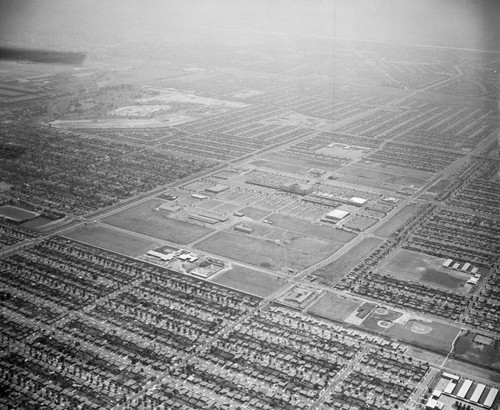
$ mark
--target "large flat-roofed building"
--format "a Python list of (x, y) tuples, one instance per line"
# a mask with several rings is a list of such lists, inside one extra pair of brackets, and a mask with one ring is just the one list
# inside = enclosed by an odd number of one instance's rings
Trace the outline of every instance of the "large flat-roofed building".
[(472, 385), (472, 381), (470, 380), (465, 380), (465, 381), (461, 387), (457, 394), (457, 397), (462, 398), (464, 398), (468, 392)]
[(483, 404), (485, 407), (490, 408), (491, 408), (498, 394), (498, 389), (494, 388), (491, 388)]
[(346, 217), (351, 213), (349, 212), (344, 210), (338, 209), (334, 209), (336, 210), (331, 211), (325, 215), (324, 219), (328, 221), (334, 222), (338, 222)]
[(348, 204), (360, 207), (366, 204), (367, 200), (363, 198), (357, 197), (352, 197), (348, 200)]

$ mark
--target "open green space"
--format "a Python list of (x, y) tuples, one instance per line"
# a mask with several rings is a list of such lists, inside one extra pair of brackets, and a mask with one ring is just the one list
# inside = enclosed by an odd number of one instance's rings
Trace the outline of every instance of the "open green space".
[(482, 338), (478, 338), (476, 333), (467, 331), (464, 335), (460, 336), (455, 344), (454, 355), (457, 358), (500, 370), (500, 341), (493, 339), (491, 343), (480, 342)]
[(229, 270), (217, 275), (210, 281), (244, 292), (263, 297), (267, 296), (282, 286), (284, 282), (280, 277), (241, 266), (237, 266)]
[(384, 333), (393, 325), (393, 321), (402, 316), (402, 313), (389, 309), (378, 307), (370, 313), (370, 315), (363, 321), (362, 326), (367, 329), (380, 333)]
[(315, 238), (295, 234), (289, 235), (283, 240), (271, 240), (242, 235), (231, 232), (219, 232), (195, 245), (195, 247), (203, 251), (226, 257), (242, 262), (272, 270), (279, 270), (283, 268), (292, 268), (302, 270), (326, 258), (340, 248), (341, 244), (329, 242)]
[(352, 233), (335, 228), (331, 226), (321, 224), (315, 224), (305, 220), (293, 217), (278, 214), (274, 214), (266, 218), (276, 226), (284, 229), (301, 233), (305, 235), (313, 236), (318, 238), (341, 243), (346, 243), (352, 240), (356, 235)]
[(77, 228), (64, 234), (64, 236), (75, 240), (112, 251), (134, 257), (138, 256), (157, 246), (159, 242), (139, 237), (119, 231), (114, 229), (99, 225), (84, 225)]
[(387, 330), (386, 335), (394, 337), (401, 341), (407, 342), (419, 346), (443, 353), (447, 353), (451, 350), (453, 342), (460, 330), (458, 327), (453, 326), (433, 321), (422, 321), (413, 319), (404, 324), (396, 323)]
[(329, 283), (333, 283), (344, 276), (347, 272), (349, 268), (360, 262), (367, 255), (383, 242), (381, 239), (375, 238), (364, 238), (362, 241), (348, 251), (332, 262), (314, 272), (314, 275), (324, 278), (325, 281)]
[(419, 211), (420, 207), (416, 205), (406, 205), (386, 222), (375, 230), (374, 233), (375, 235), (383, 237), (388, 237), (400, 228), (412, 217), (416, 215)]
[(361, 300), (347, 296), (336, 294), (328, 291), (318, 299), (308, 310), (308, 312), (314, 314), (331, 319), (339, 321), (343, 321), (363, 303)]
[(431, 286), (440, 288), (457, 290), (463, 287), (470, 276), (469, 274), (442, 268), (443, 259), (433, 256), (403, 249), (400, 249), (383, 262), (380, 269), (388, 271), (394, 276), (399, 279), (411, 282), (413, 281), (424, 282)]
[(155, 209), (165, 202), (159, 200), (153, 199), (119, 212), (103, 219), (105, 223), (135, 232), (141, 233), (152, 237), (181, 244), (186, 244), (195, 240), (213, 231), (212, 229), (171, 218), (163, 212)]

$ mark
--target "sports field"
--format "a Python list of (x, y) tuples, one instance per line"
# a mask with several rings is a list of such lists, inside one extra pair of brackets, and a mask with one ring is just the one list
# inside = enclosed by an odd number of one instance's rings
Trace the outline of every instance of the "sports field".
[(315, 275), (322, 277), (327, 281), (325, 282), (333, 283), (344, 276), (351, 267), (360, 262), (363, 258), (377, 247), (383, 241), (376, 238), (365, 238), (358, 244), (332, 262), (314, 272)]
[(413, 319), (404, 324), (396, 323), (386, 331), (386, 335), (395, 337), (399, 340), (413, 344), (443, 353), (447, 353), (451, 350), (453, 342), (460, 330), (460, 328), (433, 321), (422, 321)]
[(346, 243), (352, 240), (356, 235), (352, 233), (334, 228), (334, 227), (322, 224), (315, 224), (305, 220), (288, 216), (278, 214), (274, 214), (266, 218), (277, 227), (301, 233), (305, 235), (312, 236), (322, 239), (342, 243)]
[(103, 219), (105, 223), (128, 230), (144, 234), (151, 237), (169, 241), (180, 244), (187, 244), (213, 231), (212, 229), (171, 218), (164, 213), (155, 209), (165, 202), (157, 199), (152, 199), (145, 202), (119, 212)]
[(388, 271), (394, 276), (399, 279), (409, 281), (416, 281), (427, 284), (434, 287), (446, 289), (459, 290), (471, 276), (466, 273), (458, 272), (448, 269), (442, 268), (444, 259), (421, 253), (400, 249), (389, 257), (387, 260), (382, 263), (380, 269)]
[(127, 233), (103, 226), (97, 225), (84, 225), (77, 228), (64, 234), (64, 236), (75, 240), (112, 251), (134, 257), (138, 256), (157, 246), (159, 242), (135, 236)]
[(241, 266), (237, 266), (230, 270), (215, 275), (212, 281), (231, 288), (244, 292), (263, 297), (267, 296), (282, 286), (284, 283), (280, 277)]
[(269, 269), (278, 270), (285, 268), (304, 269), (326, 258), (340, 248), (340, 244), (301, 235), (288, 235), (286, 241), (264, 239), (228, 232), (219, 232), (195, 245), (200, 250), (230, 258), (234, 260)]
[(343, 321), (363, 303), (361, 300), (347, 296), (336, 294), (328, 291), (318, 299), (308, 310), (308, 312), (331, 319), (339, 321)]

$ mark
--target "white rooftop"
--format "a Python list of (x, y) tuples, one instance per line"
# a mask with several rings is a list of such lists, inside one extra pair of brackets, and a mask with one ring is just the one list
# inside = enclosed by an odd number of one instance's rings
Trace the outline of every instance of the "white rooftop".
[(331, 211), (328, 213), (327, 213), (326, 217), (332, 219), (340, 220), (344, 218), (350, 214), (348, 211), (338, 209), (334, 209), (336, 210)]

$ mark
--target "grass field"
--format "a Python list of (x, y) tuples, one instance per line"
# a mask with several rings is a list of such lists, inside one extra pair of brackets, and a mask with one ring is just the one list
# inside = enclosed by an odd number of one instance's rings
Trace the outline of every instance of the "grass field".
[(266, 219), (270, 221), (277, 227), (301, 233), (305, 235), (312, 236), (322, 239), (328, 240), (341, 243), (346, 243), (352, 240), (357, 235), (330, 226), (315, 224), (301, 219), (283, 215), (274, 214)]
[(424, 322), (416, 320), (409, 320), (405, 325), (396, 323), (386, 331), (386, 335), (394, 337), (402, 341), (407, 342), (442, 353), (447, 353), (451, 350), (453, 342), (460, 330), (460, 328), (436, 322)]
[(279, 270), (283, 268), (292, 268), (302, 270), (326, 258), (340, 248), (340, 244), (328, 242), (317, 238), (308, 237), (301, 235), (289, 235), (286, 241), (270, 240), (228, 232), (219, 232), (195, 245), (198, 249), (252, 265), (274, 270)]
[(349, 268), (360, 262), (363, 258), (381, 244), (382, 240), (375, 238), (364, 238), (361, 242), (332, 262), (314, 272), (314, 274), (325, 279), (326, 282), (333, 283), (345, 275)]
[(416, 205), (407, 205), (398, 212), (393, 216), (386, 222), (374, 231), (375, 235), (383, 237), (388, 237), (397, 230), (405, 224), (410, 218), (418, 213), (420, 209), (420, 207)]
[(159, 244), (159, 242), (133, 236), (133, 234), (129, 234), (99, 225), (84, 225), (63, 235), (69, 238), (95, 246), (119, 253), (134, 257), (138, 256), (153, 248)]
[(388, 271), (397, 278), (402, 280), (423, 282), (431, 286), (439, 288), (458, 290), (463, 286), (470, 277), (468, 274), (442, 268), (442, 264), (444, 259), (416, 252), (400, 249), (383, 262), (380, 269)]
[(308, 312), (331, 319), (339, 321), (343, 321), (363, 303), (361, 300), (342, 295), (337, 295), (331, 292), (327, 292), (317, 300), (308, 310)]
[(240, 266), (237, 266), (232, 269), (224, 272), (215, 276), (211, 281), (244, 292), (263, 297), (267, 296), (281, 287), (284, 283), (282, 279), (277, 276)]
[(500, 369), (500, 343), (498, 340), (494, 341), (491, 346), (489, 346), (475, 342), (474, 339), (477, 333), (467, 332), (468, 333), (460, 337), (455, 345), (454, 353), (456, 358), (460, 358), (479, 364), (498, 369)]
[(195, 240), (213, 231), (213, 230), (205, 227), (170, 218), (160, 211), (154, 209), (165, 202), (159, 200), (153, 199), (124, 210), (103, 219), (105, 223), (135, 232), (141, 233), (152, 237), (181, 244), (186, 244)]

